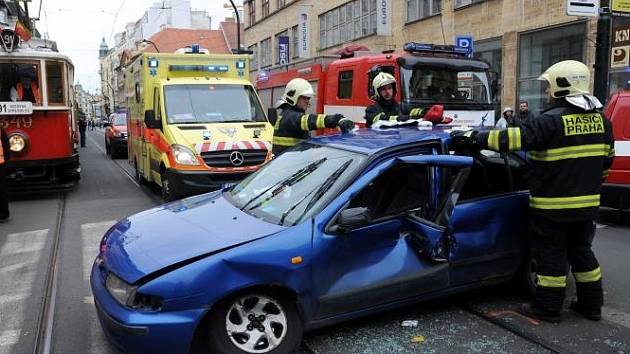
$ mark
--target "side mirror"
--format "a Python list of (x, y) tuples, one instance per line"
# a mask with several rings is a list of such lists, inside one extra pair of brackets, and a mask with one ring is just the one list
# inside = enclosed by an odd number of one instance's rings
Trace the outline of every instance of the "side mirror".
[(161, 129), (162, 127), (161, 121), (157, 121), (155, 117), (155, 111), (153, 110), (146, 110), (145, 113), (144, 121), (147, 128), (152, 129)]
[(365, 225), (371, 221), (371, 213), (369, 208), (363, 207), (357, 207), (344, 210), (339, 214), (336, 224), (333, 231), (343, 232), (347, 232)]
[(276, 108), (271, 107), (269, 108), (268, 109), (268, 119), (270, 123), (271, 123), (274, 127), (278, 119), (278, 113)]

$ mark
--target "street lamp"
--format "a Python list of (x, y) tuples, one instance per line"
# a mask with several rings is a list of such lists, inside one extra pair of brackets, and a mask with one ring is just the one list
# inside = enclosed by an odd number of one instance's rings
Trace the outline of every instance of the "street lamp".
[(142, 40), (137, 42), (136, 41), (136, 45), (142, 43), (147, 43), (152, 45), (155, 49), (157, 53), (160, 53), (160, 51), (156, 44), (152, 41), (145, 39)]
[(112, 95), (113, 111), (112, 113), (115, 113), (116, 111), (116, 110), (115, 92), (112, 86), (107, 81), (103, 81), (111, 90), (112, 91)]
[(237, 25), (237, 48), (236, 50), (232, 49), (233, 54), (252, 54), (253, 52), (249, 50), (245, 50), (241, 49), (240, 28), (240, 17), (239, 12), (236, 6), (233, 1), (234, 0), (229, 0), (233, 9), (235, 13)]

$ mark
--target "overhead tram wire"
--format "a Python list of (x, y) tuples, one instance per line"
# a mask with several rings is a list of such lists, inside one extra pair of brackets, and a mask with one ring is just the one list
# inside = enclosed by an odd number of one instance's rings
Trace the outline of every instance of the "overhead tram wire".
[(115, 27), (117, 20), (119, 14), (126, 2), (126, 0), (122, 0), (121, 3), (121, 4), (115, 14), (114, 17), (112, 24), (112, 28), (109, 39), (111, 43), (114, 33)]

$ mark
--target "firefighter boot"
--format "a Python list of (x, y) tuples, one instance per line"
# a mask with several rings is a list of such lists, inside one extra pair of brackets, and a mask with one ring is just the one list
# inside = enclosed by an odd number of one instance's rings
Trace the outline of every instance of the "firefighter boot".
[(601, 279), (591, 282), (576, 282), (577, 300), (571, 303), (570, 308), (584, 317), (590, 320), (597, 321), (601, 320), (601, 308), (603, 305), (603, 292)]
[(570, 309), (588, 319), (594, 321), (600, 321), (601, 319), (601, 308), (596, 308), (590, 309), (586, 307), (581, 305), (577, 300), (573, 300), (570, 305)]
[(560, 323), (562, 319), (560, 311), (551, 311), (540, 308), (534, 304), (527, 303), (522, 305), (518, 312), (528, 317), (547, 322), (554, 323)]

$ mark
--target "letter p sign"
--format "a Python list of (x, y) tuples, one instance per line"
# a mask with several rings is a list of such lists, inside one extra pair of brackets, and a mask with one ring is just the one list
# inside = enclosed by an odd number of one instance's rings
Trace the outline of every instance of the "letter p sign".
[(473, 37), (470, 35), (459, 35), (455, 37), (455, 44), (457, 47), (466, 49), (468, 52), (468, 56), (472, 58), (473, 52)]

